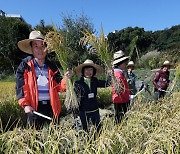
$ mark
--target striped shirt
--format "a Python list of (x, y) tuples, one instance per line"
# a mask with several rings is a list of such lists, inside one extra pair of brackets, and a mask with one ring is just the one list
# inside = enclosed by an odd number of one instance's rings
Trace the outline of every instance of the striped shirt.
[[(41, 84), (41, 79), (40, 82), (37, 82), (38, 90), (38, 97), (39, 101), (46, 100), (50, 100), (49, 87), (49, 85), (47, 84), (45, 85)], [(42, 67), (39, 66), (35, 59), (34, 60), (34, 64), (36, 76), (36, 80), (38, 81), (38, 78), (41, 77), (46, 77), (47, 81), (48, 79), (48, 67), (45, 63)]]

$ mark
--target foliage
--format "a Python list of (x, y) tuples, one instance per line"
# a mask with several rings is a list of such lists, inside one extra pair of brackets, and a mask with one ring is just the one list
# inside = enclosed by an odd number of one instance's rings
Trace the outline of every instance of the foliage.
[(180, 64), (179, 64), (176, 69), (175, 75), (178, 81), (179, 79), (180, 81)]
[[(8, 131), (6, 130), (12, 129), (24, 121), (24, 114), (18, 104), (16, 99), (15, 92), (15, 83), (13, 82), (1, 82), (0, 87), (0, 108), (1, 126), (4, 130)], [(21, 122), (20, 120), (21, 118)]]
[(156, 49), (155, 51), (153, 51), (149, 52), (142, 56), (138, 64), (138, 67), (145, 68), (149, 68), (150, 66), (151, 69), (159, 67), (160, 53), (159, 51), (158, 53)]
[(113, 56), (111, 49), (110, 51), (108, 40), (104, 33), (102, 26), (101, 28), (99, 37), (97, 37), (92, 33), (87, 30), (83, 33), (85, 37), (81, 38), (81, 44), (82, 42), (83, 46), (85, 46), (89, 45), (95, 48), (95, 54), (97, 54), (99, 58), (103, 63), (106, 69), (107, 70), (111, 70), (112, 66), (112, 54)]
[(16, 18), (10, 18), (0, 17), (0, 69), (1, 73), (6, 67), (6, 70), (11, 70), (15, 71), (15, 67), (18, 65), (21, 58), (21, 53), (18, 48), (17, 46), (17, 42), (23, 39), (28, 38), (31, 27), (26, 23)]
[(54, 30), (53, 29), (53, 26), (51, 25), (45, 25), (45, 24), (44, 20), (40, 20), (40, 23), (33, 28), (34, 30), (41, 31), (42, 34), (45, 35), (50, 31)]
[(139, 50), (139, 51), (143, 52), (147, 50), (153, 41), (152, 37), (151, 32), (145, 32), (143, 28), (135, 27), (136, 28), (128, 27), (127, 28), (117, 31), (109, 33), (108, 36), (107, 36), (110, 43), (110, 47), (115, 51), (122, 50), (128, 55), (130, 48), (132, 48), (130, 44), (134, 38), (138, 37), (138, 40), (136, 40), (136, 45)]
[(63, 23), (61, 27), (62, 27), (62, 31), (65, 33), (66, 37), (67, 44), (71, 51), (72, 51), (71, 54), (73, 58), (71, 61), (72, 65), (77, 65), (83, 61), (81, 58), (82, 57), (88, 55), (87, 49), (79, 43), (81, 38), (85, 35), (82, 33), (86, 30), (87, 30), (93, 33), (95, 32), (94, 27), (95, 26), (91, 23), (91, 19), (90, 19), (85, 15), (83, 14), (78, 16), (73, 17), (73, 15), (69, 15), (71, 14), (67, 15), (63, 15), (62, 18), (62, 23)]
[[(136, 28), (128, 27), (118, 31), (112, 32), (108, 34), (108, 39), (110, 43), (110, 47), (115, 51), (122, 50), (128, 55), (129, 54), (132, 58), (132, 54), (136, 59), (136, 54), (132, 49), (136, 46), (139, 52), (139, 56), (145, 55), (148, 52), (153, 50), (157, 50), (163, 53), (166, 51), (173, 57), (175, 56), (174, 60), (177, 61), (177, 60), (180, 55), (179, 54), (176, 58), (177, 52), (176, 54), (172, 51), (177, 49), (179, 53), (180, 44), (180, 40), (179, 36), (180, 32), (180, 25), (176, 25), (178, 26), (174, 26), (169, 29), (167, 29), (159, 31), (151, 32), (153, 31), (146, 31), (145, 32), (143, 28), (135, 27)], [(139, 39), (135, 41), (136, 36)], [(135, 44), (132, 42), (136, 42)]]
[(110, 105), (112, 104), (112, 99), (111, 95), (112, 97), (111, 87), (109, 88), (102, 88), (98, 89), (97, 97), (97, 101), (99, 105), (100, 108), (106, 108)]
[[(130, 50), (129, 57), (130, 55), (130, 60), (135, 61), (137, 56), (139, 60), (139, 55), (137, 47), (138, 36), (137, 36), (133, 38), (130, 44)], [(136, 53), (133, 52), (136, 51)]]

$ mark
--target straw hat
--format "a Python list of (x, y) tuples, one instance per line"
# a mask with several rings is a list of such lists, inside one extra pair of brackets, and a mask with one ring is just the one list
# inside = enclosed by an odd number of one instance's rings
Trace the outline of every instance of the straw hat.
[(130, 66), (134, 67), (135, 65), (133, 61), (129, 61), (127, 65), (127, 67), (131, 67)]
[(169, 61), (167, 59), (165, 62), (164, 60), (163, 66), (170, 66), (171, 65)]
[(86, 59), (88, 60), (84, 60), (86, 61), (82, 64), (81, 64), (75, 68), (75, 72), (77, 76), (81, 76), (82, 75), (82, 71), (83, 67), (90, 66), (94, 67), (96, 69), (96, 73), (95, 76), (98, 76), (103, 73), (104, 69), (99, 65), (95, 64), (94, 63), (92, 60)]
[(29, 39), (22, 40), (18, 42), (18, 45), (19, 49), (23, 51), (24, 52), (29, 53), (27, 54), (32, 54), (32, 49), (30, 45), (30, 42), (36, 40), (42, 40), (43, 42), (44, 38), (44, 37), (40, 31), (32, 31), (29, 36)]
[(124, 52), (121, 50), (114, 53), (114, 58), (113, 65), (117, 64), (121, 62), (129, 59), (129, 57), (125, 56)]

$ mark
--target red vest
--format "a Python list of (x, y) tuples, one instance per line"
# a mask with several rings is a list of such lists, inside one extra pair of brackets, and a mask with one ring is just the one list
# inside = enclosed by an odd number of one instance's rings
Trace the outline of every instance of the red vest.
[(121, 84), (123, 88), (121, 92), (120, 93), (116, 93), (114, 89), (114, 85), (112, 88), (112, 94), (113, 92), (112, 97), (112, 102), (115, 103), (126, 103), (128, 102), (130, 97), (130, 93), (128, 83), (123, 73), (123, 71), (122, 73), (119, 69), (115, 69), (114, 71), (114, 75), (119, 83)]

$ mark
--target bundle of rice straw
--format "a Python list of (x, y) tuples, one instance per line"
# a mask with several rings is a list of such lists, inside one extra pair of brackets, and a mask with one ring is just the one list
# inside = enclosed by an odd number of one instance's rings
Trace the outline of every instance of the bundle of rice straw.
[(97, 53), (96, 53), (100, 59), (104, 64), (105, 65), (105, 69), (109, 70), (112, 69), (112, 65), (111, 63), (113, 54), (110, 50), (109, 52), (108, 46), (109, 48), (108, 40), (103, 31), (103, 28), (101, 28), (100, 34), (99, 38), (97, 37), (92, 33), (87, 30), (84, 33), (83, 31), (84, 36), (85, 37), (81, 38), (81, 44), (82, 42), (83, 46), (90, 45), (96, 49)]
[[(104, 33), (103, 29), (101, 26), (100, 35), (99, 37), (96, 36), (92, 33), (87, 30), (84, 33), (83, 31), (84, 36), (85, 37), (81, 38), (81, 44), (84, 46), (89, 45), (95, 48), (97, 52), (96, 53), (101, 61), (104, 63), (106, 72), (113, 70), (112, 62), (113, 58), (113, 52), (109, 50), (109, 46), (108, 39)], [(115, 78), (113, 74), (112, 77), (112, 82), (114, 86), (114, 88), (117, 93), (121, 93), (124, 89), (124, 85), (121, 84), (124, 83), (120, 81)]]
[[(57, 31), (54, 27), (54, 31), (51, 31), (47, 33), (45, 37), (45, 41), (47, 44), (47, 46), (48, 50), (55, 51), (56, 54), (59, 62), (60, 62), (61, 65), (64, 73), (68, 70), (69, 62), (71, 61), (70, 50), (67, 45), (67, 43), (66, 38), (61, 30)], [(71, 79), (66, 78), (66, 97), (64, 103), (65, 106), (67, 110), (72, 110), (70, 111), (76, 110), (79, 106), (79, 105), (76, 94), (75, 95), (73, 84), (71, 80)]]

